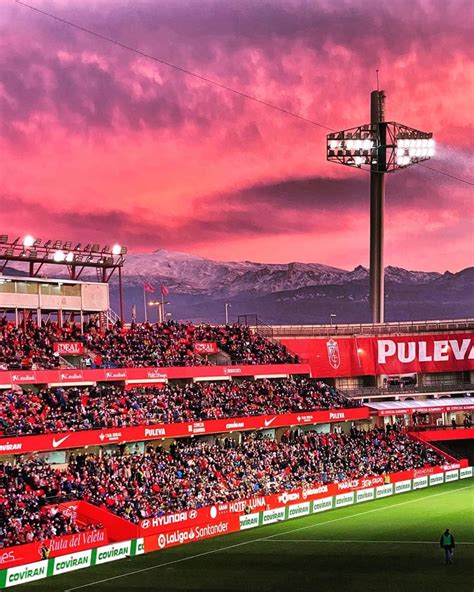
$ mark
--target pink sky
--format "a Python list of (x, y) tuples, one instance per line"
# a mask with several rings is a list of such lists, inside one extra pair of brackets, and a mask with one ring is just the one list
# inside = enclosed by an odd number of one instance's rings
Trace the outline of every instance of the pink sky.
[[(310, 261), (348, 268), (368, 263), (368, 174), (325, 162), (325, 131), (211, 86), (50, 19), (11, 1), (0, 5), (0, 98), (1, 122), (0, 233), (124, 244), (134, 251), (181, 250), (218, 259), (249, 259), (269, 262)], [(36, 6), (147, 52), (299, 113), (332, 128), (341, 129), (369, 121), (369, 93), (374, 88), (376, 67), (387, 95), (387, 119), (434, 132), (439, 149), (430, 166), (473, 181), (469, 166), (473, 151), (471, 126), (474, 80), (472, 32), (473, 6), (472, 1), (432, 2), (424, 1), (360, 2), (253, 0), (204, 1), (156, 2), (30, 0)], [(471, 265), (474, 247), (472, 187), (417, 166), (387, 178), (386, 263), (413, 269), (456, 271)]]

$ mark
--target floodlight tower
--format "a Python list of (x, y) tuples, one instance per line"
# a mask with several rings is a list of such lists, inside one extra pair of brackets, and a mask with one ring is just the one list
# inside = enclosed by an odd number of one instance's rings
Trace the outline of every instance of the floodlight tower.
[(370, 171), (370, 304), (372, 323), (384, 323), (384, 267), (383, 260), (384, 226), (385, 173), (396, 171), (429, 159), (434, 155), (435, 145), (432, 132), (423, 132), (398, 123), (385, 121), (385, 93), (381, 90), (374, 90), (371, 94), (371, 123), (333, 133), (327, 135), (327, 159), (333, 162)]

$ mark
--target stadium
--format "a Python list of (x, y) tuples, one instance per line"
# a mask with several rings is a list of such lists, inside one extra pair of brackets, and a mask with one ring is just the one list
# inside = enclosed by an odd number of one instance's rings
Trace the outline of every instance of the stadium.
[[(327, 577), (343, 551), (352, 583), (365, 559), (358, 544), (383, 563), (389, 552), (398, 560), (387, 589), (400, 589), (407, 577), (419, 577), (420, 589), (433, 589), (440, 574), (430, 563), (414, 575), (413, 563), (436, 552), (436, 532), (447, 522), (456, 530), (459, 546), (456, 578), (467, 578), (472, 564), (472, 466), (474, 462), (472, 415), (474, 409), (473, 320), (356, 326), (262, 326), (248, 316), (228, 325), (199, 325), (168, 320), (155, 324), (112, 320), (107, 282), (3, 276), (0, 282), (0, 379), (2, 506), (2, 586), (25, 584), (24, 589), (140, 589), (144, 582), (133, 577), (162, 567), (167, 578), (153, 589), (191, 589), (194, 569), (200, 573), (199, 589), (220, 589), (227, 577), (242, 578), (243, 563), (262, 573), (259, 589), (280, 589), (277, 574), (295, 571), (299, 589), (311, 589), (303, 564), (315, 552), (326, 557), (320, 585), (328, 586)], [(68, 257), (81, 264), (79, 254), (60, 245), (41, 253), (38, 239), (35, 252), (22, 253), (23, 262), (34, 267), (39, 261), (69, 265), (72, 278), (76, 272)], [(121, 267), (127, 255), (121, 253), (96, 259), (90, 265)], [(0, 256), (10, 263), (15, 256), (15, 245), (6, 244)]]
[[(297, 592), (437, 590), (443, 587), (466, 592), (474, 589), (474, 319), (472, 313), (472, 233), (464, 188), (473, 184), (456, 171), (471, 148), (462, 120), (468, 61), (460, 39), (463, 28), (455, 2), (445, 13), (423, 3), (362, 3), (238, 2), (190, 2), (92, 3), (16, 0), (3, 11), (16, 26), (3, 28), (6, 65), (1, 64), (2, 147), (9, 159), (0, 194), (0, 388), (0, 589), (67, 592), (105, 590)], [(378, 76), (379, 66), (399, 112), (417, 127), (389, 119)], [(375, 71), (366, 117), (353, 98), (367, 91), (367, 69)], [(325, 134), (305, 146), (300, 126)], [(426, 164), (439, 153), (450, 172)], [(391, 175), (390, 202), (385, 212), (385, 183)], [(316, 144), (316, 163), (307, 157)], [(337, 116), (338, 130), (326, 124)], [(385, 33), (389, 21), (396, 40)], [(385, 241), (386, 216), (391, 233)]]

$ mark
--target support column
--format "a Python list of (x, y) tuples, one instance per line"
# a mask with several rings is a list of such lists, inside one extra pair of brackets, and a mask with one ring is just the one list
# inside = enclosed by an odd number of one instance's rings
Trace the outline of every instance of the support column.
[(384, 227), (385, 180), (386, 154), (386, 126), (384, 119), (385, 93), (377, 90), (371, 92), (371, 122), (372, 128), (381, 143), (376, 155), (376, 161), (371, 165), (370, 184), (370, 307), (372, 323), (384, 323), (384, 263), (383, 259)]

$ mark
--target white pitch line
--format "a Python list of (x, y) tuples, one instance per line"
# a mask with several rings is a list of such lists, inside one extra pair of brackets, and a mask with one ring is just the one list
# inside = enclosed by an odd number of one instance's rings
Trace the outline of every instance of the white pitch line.
[[(353, 540), (331, 539), (270, 539), (264, 542), (302, 543), (339, 543), (348, 544), (352, 543), (363, 544), (377, 544), (381, 543), (390, 544), (422, 544), (439, 545), (439, 541), (411, 541), (375, 540)], [(456, 546), (461, 545), (474, 545), (474, 542), (468, 542), (456, 542)]]
[(193, 559), (225, 551), (258, 542), (267, 541), (276, 537), (289, 534), (316, 527), (372, 513), (421, 501), (432, 498), (450, 494), (467, 489), (474, 489), (472, 485), (427, 496), (374, 509), (329, 520), (290, 530), (285, 532), (254, 539), (208, 551), (156, 565), (114, 576), (85, 584), (65, 590), (64, 592), (70, 592), (122, 578), (179, 563)]

